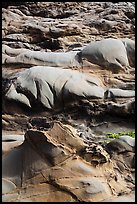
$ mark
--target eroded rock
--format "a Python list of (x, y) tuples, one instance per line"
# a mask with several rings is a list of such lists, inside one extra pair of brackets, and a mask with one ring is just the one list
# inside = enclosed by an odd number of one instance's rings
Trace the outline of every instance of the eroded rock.
[[(41, 104), (46, 108), (51, 109), (55, 107), (57, 105), (61, 106), (61, 104), (75, 101), (78, 97), (95, 98), (103, 98), (104, 94), (104, 90), (100, 85), (99, 87), (100, 82), (101, 81), (94, 77), (89, 77), (89, 76), (74, 70), (65, 69), (53, 67), (36, 66), (29, 69), (24, 70), (23, 72), (17, 73), (17, 78), (12, 86), (13, 89), (10, 88), (5, 97), (9, 98), (12, 100), (20, 100), (20, 102), (23, 102), (23, 96), (24, 98), (24, 104), (26, 104), (27, 106), (26, 100), (26, 96), (29, 101), (28, 106), (30, 102), (31, 107), (36, 109), (37, 108), (34, 104), (41, 105)], [(15, 96), (15, 91), (17, 91), (16, 94), (18, 96)], [(80, 82), (81, 86), (78, 86)]]
[(117, 39), (113, 39), (109, 38), (111, 39), (104, 39), (100, 41), (94, 42), (92, 42), (88, 45), (79, 53), (78, 54), (82, 60), (82, 58), (86, 58), (89, 62), (96, 64), (97, 64), (103, 67), (107, 67), (113, 69), (121, 69), (124, 67), (128, 67), (129, 65), (127, 54), (126, 50), (121, 41)]
[[(125, 136), (118, 140), (109, 142), (105, 135), (108, 132), (134, 131), (135, 123), (135, 19), (135, 2), (38, 2), (2, 2), (2, 71), (3, 75), (2, 82), (2, 114), (3, 144), (2, 148), (3, 152), (3, 190), (2, 201), (5, 202), (73, 202), (77, 201), (92, 202), (135, 202), (134, 190), (135, 186), (135, 152), (134, 141)], [(105, 67), (104, 63), (102, 67), (97, 59), (95, 64), (83, 59), (82, 69), (79, 65), (80, 59), (76, 57), (79, 52), (83, 50), (91, 42), (96, 42), (109, 38), (122, 41), (122, 56), (127, 55), (124, 61), (118, 56), (119, 63), (114, 59), (110, 58), (118, 68), (118, 70)], [(54, 72), (46, 71), (46, 77), (42, 70), (41, 75), (32, 73), (30, 67), (34, 65), (43, 65), (46, 54), (46, 64), (57, 66), (63, 66), (62, 69), (70, 67), (74, 69), (79, 69), (80, 75), (72, 69), (69, 79), (66, 70), (52, 86), (54, 80), (58, 76), (56, 66)], [(105, 147), (106, 141), (110, 145), (111, 153), (106, 151)], [(90, 98), (94, 91), (94, 96), (101, 96), (101, 98)], [(25, 141), (18, 137), (25, 134)], [(130, 64), (125, 70), (126, 61)], [(59, 121), (65, 123), (65, 127), (62, 123), (55, 123)], [(58, 99), (49, 101), (52, 97)], [(111, 48), (110, 55), (114, 56)], [(86, 79), (82, 76), (86, 72)], [(41, 103), (41, 99), (44, 104), (44, 109)], [(21, 86), (17, 86), (17, 80)], [(55, 108), (56, 105), (62, 109)], [(25, 90), (29, 88), (29, 93)], [(53, 75), (50, 78), (48, 74)]]
[(3, 49), (3, 53), (5, 53), (7, 54), (3, 54), (2, 59), (3, 57), (3, 64), (17, 64), (21, 63), (22, 64), (47, 66), (60, 67), (81, 67), (81, 66), (78, 60), (77, 51), (63, 52), (47, 52), (37, 51), (33, 51), (26, 49), (12, 49), (6, 45), (4, 45), (2, 49)]
[[(24, 143), (15, 149), (10, 151), (8, 154), (3, 156), (3, 179), (8, 181), (3, 184), (3, 194), (3, 201), (20, 201), (29, 198), (30, 201), (36, 201), (40, 200), (45, 201), (49, 200), (48, 194), (44, 192), (45, 187), (51, 194), (54, 190), (54, 197), (49, 199), (53, 202), (55, 198), (62, 199), (64, 201), (69, 198), (70, 200), (79, 201), (100, 201), (107, 199), (113, 195), (117, 195), (121, 192), (128, 192), (129, 188), (125, 186), (125, 182), (123, 178), (115, 172), (114, 165), (109, 158), (109, 155), (101, 148), (97, 148), (99, 153), (98, 155), (94, 150), (97, 145), (90, 147), (90, 151), (85, 149), (89, 146), (73, 132), (73, 128), (67, 125), (67, 126), (60, 123), (55, 123), (52, 129), (46, 132), (34, 130), (29, 130), (25, 135), (25, 139)], [(98, 163), (98, 165), (93, 165), (93, 160), (100, 158), (101, 153), (103, 156), (107, 158), (103, 163)], [(13, 183), (15, 190), (7, 183)], [(39, 189), (41, 191), (40, 195), (36, 193)], [(32, 191), (31, 188), (35, 189), (35, 193)], [(17, 191), (20, 195), (18, 196)], [(88, 157), (85, 155), (88, 154)], [(37, 197), (34, 196), (37, 194)], [(11, 196), (14, 195), (14, 198)]]

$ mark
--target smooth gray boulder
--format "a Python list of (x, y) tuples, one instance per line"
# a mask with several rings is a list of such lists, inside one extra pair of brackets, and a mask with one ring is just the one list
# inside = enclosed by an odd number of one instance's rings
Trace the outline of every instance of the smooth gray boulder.
[(10, 100), (14, 100), (19, 101), (19, 102), (24, 104), (28, 106), (28, 107), (32, 107), (30, 105), (30, 103), (28, 99), (24, 94), (18, 93), (17, 92), (14, 86), (14, 84), (11, 84), (10, 88), (9, 89), (5, 95), (6, 98)]
[(121, 139), (123, 141), (124, 141), (132, 147), (135, 147), (135, 138), (130, 137), (132, 136), (125, 135), (123, 135), (118, 138)]
[(78, 51), (60, 52), (50, 52), (38, 51), (34, 51), (27, 49), (13, 49), (6, 45), (3, 45), (2, 48), (2, 54), (3, 52), (2, 59), (2, 64), (11, 64), (11, 63), (15, 64), (20, 63), (24, 64), (45, 66), (60, 67), (81, 67), (81, 65), (78, 60), (79, 60), (79, 57), (77, 55)]
[(122, 38), (121, 40), (123, 43), (126, 49), (129, 62), (130, 66), (135, 67), (135, 41), (128, 38)]
[[(30, 68), (18, 73), (13, 76), (14, 80), (14, 87), (16, 91), (16, 95), (19, 95), (19, 97), (10, 94), (10, 98), (15, 100), (19, 100), (19, 98), (22, 103), (24, 99), (24, 104), (27, 104), (26, 97), (29, 102), (30, 106), (37, 110), (39, 104), (49, 109), (53, 109), (56, 105), (60, 107), (64, 106), (67, 103), (79, 100), (82, 98), (89, 99), (93, 98), (96, 99), (100, 99), (104, 98), (104, 88), (101, 87), (101, 81), (97, 78), (90, 76), (75, 70), (65, 69), (54, 67), (36, 66), (31, 68)], [(6, 94), (7, 97), (9, 97), (9, 90)], [(23, 94), (24, 98), (22, 97)]]
[(103, 39), (99, 41), (93, 42), (92, 42), (88, 45), (81, 51), (78, 54), (81, 61), (84, 58), (90, 62), (94, 64), (101, 65), (99, 66), (113, 69), (123, 69), (123, 67), (128, 67), (129, 65), (126, 48), (125, 47), (121, 40), (117, 39), (110, 38), (106, 39)]
[(106, 94), (106, 98), (111, 98), (115, 97), (122, 98), (126, 98), (135, 97), (135, 90), (126, 90), (118, 88), (109, 88), (106, 92), (107, 96)]
[(2, 134), (2, 141), (6, 141), (4, 142), (9, 141), (24, 141), (24, 135), (13, 135), (15, 134), (11, 135), (8, 135)]
[(23, 71), (17, 73), (13, 75), (10, 79), (12, 83), (10, 87), (5, 94), (5, 98), (16, 101), (26, 105), (29, 109), (33, 109), (35, 111), (42, 111), (46, 108), (50, 109), (54, 109), (64, 107), (68, 104), (84, 99), (90, 100), (95, 99), (107, 99), (115, 101), (115, 98), (133, 98), (134, 100), (135, 94), (135, 90), (126, 90), (118, 88), (110, 88), (106, 89), (98, 78), (80, 72), (76, 70), (66, 69), (54, 67), (39, 66), (35, 66), (30, 68)]
[(11, 181), (4, 178), (2, 178), (2, 193), (5, 194), (9, 192), (10, 192), (16, 188), (16, 185), (12, 182)]
[(105, 147), (108, 153), (109, 152), (111, 154), (113, 154), (115, 152), (119, 154), (125, 152), (131, 152), (133, 151), (133, 147), (130, 145), (125, 141), (121, 139), (115, 138), (117, 139), (114, 139), (108, 143), (107, 143)]

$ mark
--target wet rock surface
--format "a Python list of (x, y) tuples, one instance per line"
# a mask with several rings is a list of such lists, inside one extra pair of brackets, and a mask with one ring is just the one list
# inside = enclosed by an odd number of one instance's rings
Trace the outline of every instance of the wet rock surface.
[[(135, 131), (135, 6), (134, 2), (50, 2), (2, 2), (2, 126), (2, 196), (3, 202), (46, 202), (50, 201), (91, 202), (135, 202), (135, 139), (127, 134)], [(118, 138), (108, 138), (107, 133), (126, 133)]]

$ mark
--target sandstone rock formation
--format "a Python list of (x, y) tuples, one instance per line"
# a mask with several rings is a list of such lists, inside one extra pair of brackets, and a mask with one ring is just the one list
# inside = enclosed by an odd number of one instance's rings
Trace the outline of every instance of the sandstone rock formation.
[[(67, 200), (76, 201), (81, 201), (98, 202), (112, 197), (112, 195), (117, 195), (121, 193), (130, 191), (131, 186), (125, 188), (125, 182), (124, 180), (115, 169), (115, 164), (110, 159), (109, 155), (101, 146), (93, 144), (91, 146), (86, 145), (83, 140), (76, 135), (71, 127), (63, 125), (60, 123), (55, 123), (52, 129), (46, 132), (34, 130), (29, 130), (25, 135), (25, 140), (23, 144), (12, 150), (7, 154), (3, 156), (3, 170), (2, 168), (3, 176), (3, 201), (21, 202), (28, 199), (32, 202), (43, 201), (54, 201), (58, 200), (69, 201)], [(54, 193), (53, 197), (50, 196)]]
[[(131, 138), (135, 130), (135, 2), (12, 2), (2, 2), (2, 155), (2, 202), (46, 202), (50, 201), (83, 202), (135, 202), (135, 138)], [(109, 133), (123, 133), (123, 135), (116, 139), (105, 136)]]

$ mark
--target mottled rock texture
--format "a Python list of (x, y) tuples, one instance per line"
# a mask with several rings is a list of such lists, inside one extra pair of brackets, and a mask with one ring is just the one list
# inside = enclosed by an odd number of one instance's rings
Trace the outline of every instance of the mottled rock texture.
[[(77, 201), (92, 202), (135, 201), (134, 195), (135, 183), (135, 140), (126, 134), (135, 130), (135, 2), (2, 2), (2, 154), (3, 165), (2, 196), (3, 202), (34, 202), (63, 201), (70, 202)], [(109, 132), (115, 133), (126, 132), (121, 138), (108, 140), (105, 135)], [(103, 42), (108, 42), (104, 46)]]
[[(28, 198), (30, 202), (47, 201), (54, 201), (58, 200), (67, 201), (68, 199), (72, 201), (98, 202), (109, 198), (113, 195), (117, 195), (121, 193), (126, 193), (130, 192), (130, 186), (125, 188), (126, 183), (121, 175), (114, 170), (115, 164), (115, 160), (110, 160), (109, 154), (101, 146), (93, 144), (88, 146), (75, 132), (71, 126), (62, 125), (61, 123), (55, 123), (52, 129), (46, 132), (42, 131), (32, 130), (27, 131), (25, 135), (25, 139), (24, 143), (3, 156), (3, 170), (2, 168), (3, 176), (3, 201), (20, 202)], [(125, 146), (125, 152), (130, 150)], [(54, 197), (50, 197), (54, 191)], [(119, 157), (117, 157), (117, 162), (119, 161)]]

